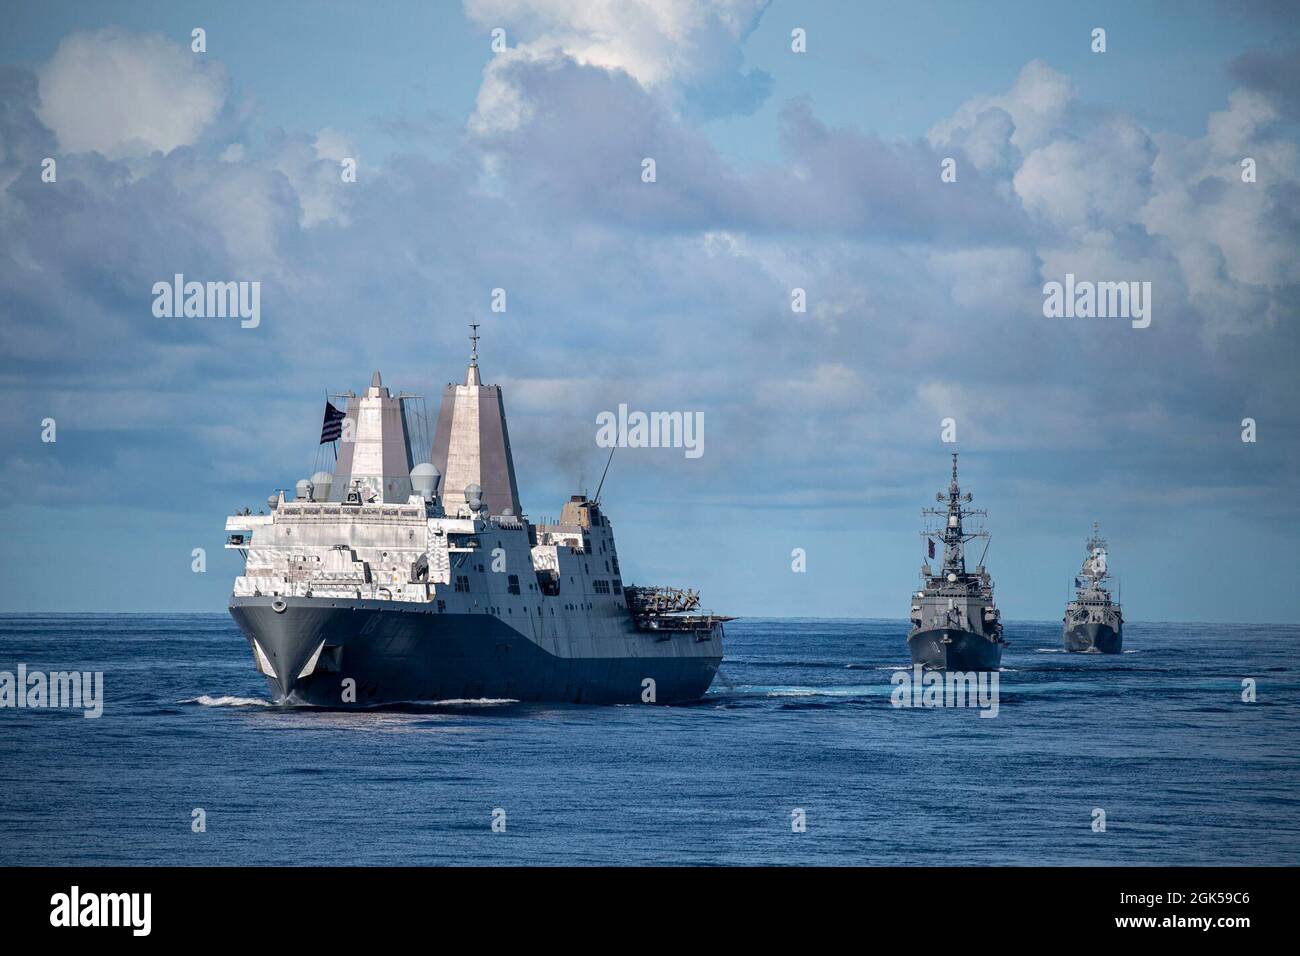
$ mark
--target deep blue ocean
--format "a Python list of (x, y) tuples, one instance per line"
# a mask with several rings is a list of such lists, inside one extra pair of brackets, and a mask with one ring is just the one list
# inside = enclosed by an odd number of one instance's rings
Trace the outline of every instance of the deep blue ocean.
[[(10, 615), (0, 617), (0, 669), (104, 671), (105, 714), (91, 721), (76, 711), (0, 709), (0, 864), (939, 864), (1300, 864), (1300, 627), (1128, 624), (1121, 656), (1069, 655), (1059, 651), (1059, 622), (1008, 623), (997, 719), (980, 718), (976, 710), (892, 708), (890, 676), (907, 662), (903, 620), (739, 620), (727, 626), (726, 661), (706, 700), (692, 706), (580, 706), (479, 702), (348, 713), (273, 708), (245, 644), (228, 615)], [(1257, 681), (1257, 702), (1242, 703), (1242, 678)], [(194, 808), (206, 813), (206, 833), (191, 832)], [(1106, 811), (1106, 832), (1092, 831), (1094, 807)], [(804, 810), (807, 832), (791, 832), (794, 809)], [(490, 828), (495, 808), (505, 810), (505, 833)]]

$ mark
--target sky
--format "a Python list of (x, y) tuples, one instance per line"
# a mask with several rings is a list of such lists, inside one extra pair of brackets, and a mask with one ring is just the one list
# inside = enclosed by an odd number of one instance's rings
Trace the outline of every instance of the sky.
[[(920, 512), (946, 484), (952, 450), (992, 534), (987, 560), (1005, 619), (1058, 619), (1093, 520), (1107, 537), (1130, 621), (1295, 621), (1300, 602), (1289, 557), (1299, 527), (1300, 405), (1296, 382), (1300, 272), (1300, 20), (1293, 3), (789, 3), (778, 0), (468, 0), (462, 3), (4, 2), (0, 57), (0, 385), (3, 390), (0, 610), (222, 611), (240, 562), (223, 548), (225, 516), (314, 471), (323, 392), (363, 388), (376, 368), (391, 386), (430, 398), (465, 372), (469, 321), (480, 322), (483, 379), (503, 386), (524, 510), (541, 517), (600, 479), (596, 415), (619, 408), (703, 413), (704, 454), (668, 448), (618, 450), (603, 493), (628, 583), (698, 586), (712, 609), (737, 615), (905, 618), (925, 548)], [(178, 273), (200, 281), (260, 282), (261, 322), (155, 316), (153, 285)], [(1044, 316), (1044, 286), (1070, 274), (1082, 281), (1150, 283), (1151, 321)], [(506, 289), (506, 311), (489, 309), (496, 288)]]

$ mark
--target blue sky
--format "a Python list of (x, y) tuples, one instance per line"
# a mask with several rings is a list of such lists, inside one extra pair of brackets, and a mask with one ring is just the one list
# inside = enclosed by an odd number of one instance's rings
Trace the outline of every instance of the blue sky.
[[(3, 609), (221, 609), (237, 564), (220, 549), (224, 516), (311, 471), (321, 390), (363, 387), (376, 366), (393, 385), (431, 396), (464, 368), (466, 322), (482, 319), (484, 376), (504, 385), (525, 509), (541, 516), (600, 474), (594, 415), (617, 406), (704, 411), (706, 455), (650, 449), (618, 453), (605, 494), (630, 580), (700, 586), (716, 609), (745, 614), (903, 617), (922, 552), (918, 513), (946, 478), (940, 419), (953, 416), (970, 486), (990, 514), (990, 563), (1006, 618), (1057, 618), (1092, 519), (1110, 536), (1131, 620), (1289, 621), (1300, 609), (1285, 558), (1300, 448), (1295, 376), (1300, 269), (1300, 72), (1296, 15), (1286, 3), (914, 4), (469, 0), (464, 4), (8, 3), (0, 50), (0, 384), (5, 390)], [(263, 282), (262, 326), (155, 319), (150, 287), (172, 275)], [(1154, 322), (1043, 319), (1042, 284), (1065, 275), (1153, 283)], [(359, 159), (358, 182), (340, 182), (339, 157)], [(493, 287), (508, 289), (508, 313), (487, 312)], [(208, 548), (208, 573), (190, 573), (193, 547)], [(58, 182), (40, 182), (42, 158), (58, 158)], [(1242, 156), (1257, 159), (1258, 182), (1240, 182)], [(793, 287), (807, 289), (808, 313), (790, 313)], [(658, 182), (640, 182), (642, 157), (656, 157)], [(958, 182), (939, 182), (942, 158), (956, 158)], [(207, 30), (207, 53), (189, 51), (192, 27)], [(808, 53), (790, 52), (792, 28), (807, 30)], [(39, 441), (44, 417), (57, 418), (58, 442)], [(1239, 440), (1245, 416), (1258, 420), (1258, 442)], [(1091, 53), (1089, 32), (1106, 28), (1107, 52)], [(807, 550), (808, 573), (790, 572), (794, 547)], [(490, 50), (494, 26), (506, 29), (507, 52)]]

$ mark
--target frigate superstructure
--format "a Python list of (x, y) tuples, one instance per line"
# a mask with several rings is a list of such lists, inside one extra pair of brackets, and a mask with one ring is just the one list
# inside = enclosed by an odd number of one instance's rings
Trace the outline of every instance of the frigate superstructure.
[[(972, 540), (985, 539), (985, 555), (989, 536), (982, 530), (971, 530), (965, 523), (968, 518), (987, 516), (985, 510), (966, 508), (973, 496), (961, 493), (957, 472), (958, 454), (953, 454), (951, 481), (947, 493), (939, 492), (935, 499), (946, 507), (922, 509), (923, 516), (941, 521), (940, 527), (929, 527), (921, 533), (928, 540), (929, 554), (921, 569), (922, 588), (913, 593), (908, 641), (912, 662), (928, 668), (961, 671), (998, 670), (1004, 645), (1002, 626), (993, 595), (993, 582), (981, 559), (973, 572), (966, 571), (965, 545)], [(942, 565), (936, 574), (928, 562), (935, 557), (934, 544), (936, 537), (942, 543)]]
[(1077, 652), (1121, 653), (1122, 648), (1122, 611), (1120, 603), (1112, 600), (1111, 591), (1116, 581), (1109, 573), (1107, 543), (1100, 535), (1098, 525), (1094, 522), (1092, 534), (1086, 544), (1087, 553), (1080, 572), (1075, 576), (1073, 586), (1077, 597), (1067, 603), (1063, 623), (1063, 640), (1066, 651)]
[(226, 519), (227, 547), (241, 552), (246, 565), (235, 581), (229, 607), (277, 701), (335, 707), (368, 706), (411, 701), (494, 699), (595, 703), (688, 701), (705, 694), (723, 657), (723, 623), (731, 619), (702, 611), (695, 591), (625, 586), (611, 526), (596, 496), (575, 495), (563, 504), (558, 520), (533, 523), (521, 510), (501, 390), (480, 382), (476, 327), (465, 383), (447, 385), (428, 458), (415, 446), (402, 395), (391, 395), (377, 371), (364, 395), (349, 396), (335, 468), (298, 482), (294, 498), (277, 491), (266, 514), (238, 513)]

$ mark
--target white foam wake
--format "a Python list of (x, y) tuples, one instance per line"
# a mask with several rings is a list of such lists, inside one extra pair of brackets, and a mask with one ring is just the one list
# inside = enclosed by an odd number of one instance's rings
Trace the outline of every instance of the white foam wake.
[(521, 702), (517, 699), (503, 698), (476, 698), (474, 699), (447, 699), (432, 701), (417, 701), (412, 703), (428, 706), (490, 706), (516, 704)]
[(226, 695), (214, 697), (206, 694), (195, 698), (186, 699), (179, 702), (185, 704), (198, 704), (202, 706), (220, 707), (259, 706), (269, 707), (274, 705), (271, 701), (259, 698), (249, 698)]

